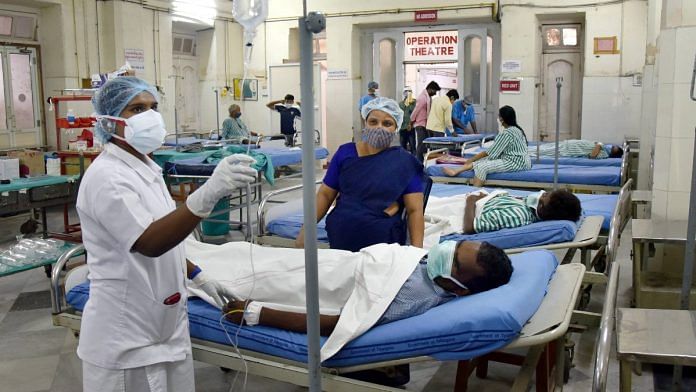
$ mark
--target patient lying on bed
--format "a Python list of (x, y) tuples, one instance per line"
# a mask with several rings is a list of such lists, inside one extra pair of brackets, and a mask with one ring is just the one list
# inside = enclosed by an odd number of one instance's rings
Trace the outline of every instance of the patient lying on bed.
[[(572, 158), (604, 159), (609, 158), (621, 158), (623, 154), (623, 149), (615, 144), (609, 148), (605, 147), (602, 143), (588, 140), (569, 139), (559, 142), (559, 157)], [(536, 146), (528, 146), (528, 150), (530, 157), (536, 157), (538, 151), (538, 155), (542, 157), (555, 157), (555, 143), (546, 143)]]
[(524, 226), (538, 221), (553, 220), (564, 220), (577, 221), (581, 215), (582, 209), (579, 199), (569, 191), (563, 190), (558, 190), (551, 192), (542, 191), (522, 197), (514, 197), (504, 190), (496, 190), (491, 192), (481, 191), (447, 197), (437, 197), (431, 196), (425, 211), (425, 215), (438, 221), (446, 221), (447, 223), (440, 232), (433, 233), (426, 238), (426, 243), (439, 242), (440, 236), (457, 233), (471, 234), (496, 231), (506, 228), (512, 228)]
[[(469, 194), (466, 199), (463, 223), (463, 233), (468, 234), (495, 231), (507, 228), (514, 228), (545, 220), (569, 220), (575, 222), (580, 218), (582, 210), (579, 199), (572, 193), (563, 189), (550, 192), (541, 191), (524, 197), (517, 197), (510, 195), (505, 192), (489, 194)], [(484, 201), (482, 207), (478, 201)]]
[[(431, 308), (445, 303), (457, 297), (481, 292), (495, 288), (505, 284), (509, 281), (512, 273), (512, 267), (509, 257), (500, 249), (487, 243), (446, 241), (430, 249), (429, 253), (420, 260), (413, 271), (403, 283), (391, 302), (374, 325), (379, 325), (422, 314)], [(223, 310), (227, 315), (227, 319), (235, 323), (260, 324), (302, 333), (306, 333), (306, 315), (302, 312), (282, 310), (284, 306), (277, 306), (266, 304), (258, 307), (254, 301), (249, 303), (244, 314), (245, 301), (230, 301)], [(331, 335), (341, 315), (320, 314), (320, 331), (323, 336)], [(351, 314), (347, 317), (361, 317), (362, 315)], [(384, 282), (389, 279), (385, 275)]]

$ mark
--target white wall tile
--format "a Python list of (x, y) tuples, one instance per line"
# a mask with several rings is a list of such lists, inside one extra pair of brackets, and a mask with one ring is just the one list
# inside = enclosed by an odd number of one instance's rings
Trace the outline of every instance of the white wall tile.
[[(675, 60), (674, 83), (690, 83), (692, 75), (694, 63), (694, 37), (696, 37), (696, 26), (685, 26), (675, 30)], [(696, 1), (690, 0), (690, 2), (696, 3)]]
[(671, 167), (671, 161), (670, 157), (671, 151), (671, 138), (656, 137), (655, 146), (655, 157), (653, 179), (653, 189), (665, 191), (669, 191), (669, 171)]
[(668, 192), (661, 190), (655, 190), (655, 188), (652, 192), (651, 217), (654, 219), (667, 219), (667, 198)]
[(673, 83), (674, 77), (674, 67), (676, 32), (672, 29), (661, 30), (658, 40), (658, 53), (656, 61), (657, 71), (660, 84)]
[(669, 192), (674, 191), (689, 192), (691, 185), (691, 177), (693, 158), (694, 138), (686, 139), (681, 139), (673, 138), (672, 141), (670, 155), (669, 188)]
[(673, 110), (674, 88), (673, 84), (661, 84), (658, 85), (657, 94), (657, 108), (656, 129), (655, 133), (657, 137), (672, 137)]
[(667, 195), (667, 214), (666, 216), (668, 220), (686, 220), (688, 216), (689, 202), (690, 192), (682, 192), (670, 191)]
[(679, 83), (674, 85), (672, 111), (672, 136), (676, 138), (693, 138), (695, 134), (696, 122), (696, 102), (690, 99), (690, 83)]

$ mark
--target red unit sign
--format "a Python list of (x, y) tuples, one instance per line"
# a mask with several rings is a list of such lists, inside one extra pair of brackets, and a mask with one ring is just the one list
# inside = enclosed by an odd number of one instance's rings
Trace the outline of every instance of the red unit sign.
[(414, 21), (417, 22), (436, 22), (437, 20), (437, 10), (420, 10), (414, 12)]
[(500, 83), (500, 92), (510, 92), (519, 93), (520, 91), (520, 80), (501, 80)]

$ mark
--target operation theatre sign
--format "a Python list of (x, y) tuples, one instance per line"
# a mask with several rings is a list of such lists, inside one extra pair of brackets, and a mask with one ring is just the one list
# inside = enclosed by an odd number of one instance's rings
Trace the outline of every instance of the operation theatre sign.
[(404, 61), (418, 62), (429, 61), (458, 61), (458, 31), (453, 31), (410, 32), (405, 33), (405, 42)]

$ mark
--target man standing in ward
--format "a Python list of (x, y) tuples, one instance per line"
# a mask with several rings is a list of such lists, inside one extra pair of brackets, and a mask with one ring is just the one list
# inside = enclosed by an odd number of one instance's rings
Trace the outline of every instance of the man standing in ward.
[(423, 142), (424, 139), (430, 136), (426, 128), (426, 125), (431, 105), (431, 97), (435, 95), (441, 89), (437, 82), (431, 81), (419, 95), (416, 100), (416, 104), (415, 108), (411, 114), (410, 118), (412, 126), (416, 133), (416, 145), (417, 143), (416, 154), (417, 158), (422, 162), (425, 149)]

